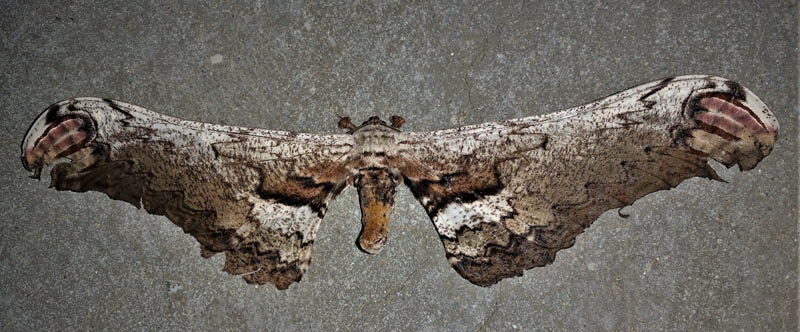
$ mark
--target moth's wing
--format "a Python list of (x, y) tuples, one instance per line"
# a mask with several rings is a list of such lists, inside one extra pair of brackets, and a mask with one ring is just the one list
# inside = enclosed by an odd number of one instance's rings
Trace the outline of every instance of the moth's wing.
[(225, 271), (242, 276), (249, 283), (272, 283), (281, 290), (299, 280), (309, 265), (314, 237), (330, 200), (346, 187), (348, 172), (344, 164), (353, 143), (350, 135), (320, 136), (215, 125), (186, 121), (158, 114), (134, 105), (99, 98), (77, 98), (56, 103), (45, 110), (30, 127), (22, 144), (23, 165), (38, 177), (44, 166), (66, 159), (51, 169), (51, 186), (59, 190), (104, 192), (111, 198), (126, 201), (151, 213), (165, 216), (199, 241), (205, 258), (222, 251), (226, 256)]
[(397, 164), (413, 194), (425, 207), (439, 233), (451, 264), (463, 277), (476, 284), (487, 286), (507, 277), (521, 275), (524, 270), (552, 263), (557, 251), (572, 246), (576, 237), (606, 210), (627, 206), (648, 193), (671, 188), (691, 177), (719, 179), (707, 161), (714, 159), (729, 167), (737, 163), (742, 170), (749, 170), (770, 153), (778, 131), (777, 119), (756, 96), (736, 83), (718, 77), (700, 76), (683, 76), (642, 85), (580, 107), (539, 117), (533, 117), (425, 133), (407, 133), (400, 144)]

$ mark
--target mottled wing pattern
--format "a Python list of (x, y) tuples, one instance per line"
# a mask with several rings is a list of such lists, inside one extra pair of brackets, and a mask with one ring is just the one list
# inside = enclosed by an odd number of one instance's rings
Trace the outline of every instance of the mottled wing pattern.
[(199, 241), (205, 258), (223, 251), (226, 256), (225, 271), (242, 276), (249, 283), (271, 283), (282, 289), (299, 280), (309, 265), (314, 238), (329, 201), (346, 187), (348, 172), (343, 165), (353, 143), (350, 135), (320, 136), (215, 125), (186, 121), (158, 114), (134, 105), (99, 98), (77, 98), (56, 103), (44, 111), (31, 126), (22, 145), (23, 165), (38, 176), (44, 166), (58, 162), (51, 170), (51, 186), (59, 190), (104, 192), (111, 198), (126, 201), (151, 213), (165, 216)]
[(396, 162), (413, 194), (423, 204), (441, 237), (450, 263), (465, 278), (478, 285), (489, 286), (503, 278), (521, 275), (524, 270), (552, 263), (558, 250), (572, 246), (577, 236), (605, 211), (626, 206), (648, 193), (677, 186), (681, 181), (693, 177), (719, 179), (707, 161), (712, 158), (729, 167), (737, 163), (742, 171), (751, 169), (770, 152), (779, 128), (775, 117), (755, 95), (738, 84), (718, 77), (700, 76), (683, 76), (642, 85), (580, 107), (546, 115), (425, 133), (405, 133), (398, 148), (400, 157)]

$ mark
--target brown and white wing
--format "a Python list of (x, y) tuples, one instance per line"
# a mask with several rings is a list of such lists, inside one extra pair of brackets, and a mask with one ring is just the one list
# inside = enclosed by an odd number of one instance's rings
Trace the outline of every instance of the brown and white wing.
[(423, 204), (439, 233), (451, 264), (465, 278), (478, 285), (487, 286), (507, 277), (520, 276), (524, 270), (552, 263), (557, 251), (572, 246), (576, 237), (606, 210), (628, 206), (646, 194), (677, 186), (681, 181), (693, 177), (719, 179), (707, 161), (714, 159), (729, 167), (738, 164), (741, 170), (749, 170), (770, 153), (778, 131), (777, 119), (753, 93), (734, 82), (711, 76), (682, 76), (642, 85), (580, 107), (539, 117), (533, 117), (425, 133), (408, 133), (401, 144), (397, 164), (413, 194)]
[(158, 114), (130, 104), (100, 98), (77, 98), (63, 101), (48, 107), (30, 127), (22, 144), (22, 164), (38, 178), (43, 167), (56, 163), (51, 172), (51, 186), (59, 190), (104, 192), (114, 199), (126, 201), (151, 213), (165, 216), (199, 241), (205, 258), (223, 251), (226, 256), (225, 271), (242, 276), (249, 283), (271, 283), (281, 290), (300, 279), (310, 263), (312, 246), (317, 229), (330, 201), (347, 185), (348, 172), (344, 166), (346, 156), (353, 146), (352, 137), (343, 135), (320, 136), (215, 125), (186, 121)]

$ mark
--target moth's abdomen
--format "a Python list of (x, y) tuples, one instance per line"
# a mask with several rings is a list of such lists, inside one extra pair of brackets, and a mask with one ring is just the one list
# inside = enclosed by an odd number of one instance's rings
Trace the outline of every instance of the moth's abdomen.
[(358, 190), (362, 215), (362, 230), (358, 240), (359, 247), (366, 252), (372, 254), (378, 253), (383, 247), (388, 236), (388, 225), (394, 200), (394, 196), (399, 177), (393, 174), (387, 168), (372, 168), (370, 169), (361, 170), (355, 184)]

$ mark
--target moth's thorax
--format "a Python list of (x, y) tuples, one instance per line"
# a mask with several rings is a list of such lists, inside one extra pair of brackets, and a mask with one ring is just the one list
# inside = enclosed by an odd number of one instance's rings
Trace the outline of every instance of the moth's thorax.
[(355, 144), (352, 154), (359, 161), (356, 167), (357, 169), (389, 167), (389, 158), (393, 157), (397, 155), (397, 138), (399, 133), (397, 130), (379, 124), (377, 125), (368, 125), (358, 129), (357, 131), (353, 133)]

